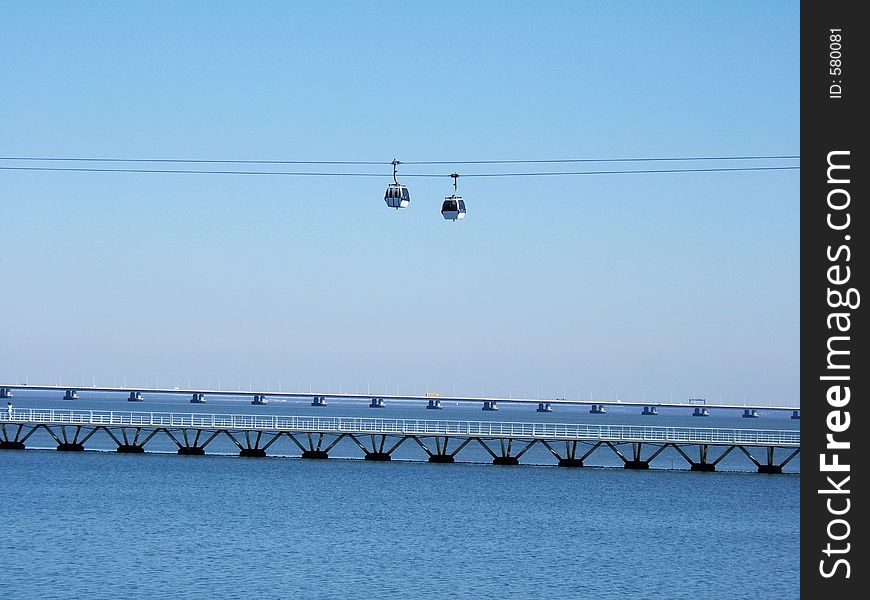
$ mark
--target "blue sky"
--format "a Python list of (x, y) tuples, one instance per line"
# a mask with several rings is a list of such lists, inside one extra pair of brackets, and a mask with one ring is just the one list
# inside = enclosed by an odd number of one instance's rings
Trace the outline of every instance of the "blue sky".
[[(390, 212), (382, 200), (390, 169), (380, 178), (304, 178), (253, 176), (0, 172), (0, 209), (3, 225), (0, 380), (120, 382), (206, 384), (301, 387), (473, 393), (666, 400), (695, 395), (732, 402), (799, 402), (799, 171), (531, 178), (459, 178), (470, 212), (464, 223), (444, 222), (438, 211), (451, 179), (411, 179), (412, 207)], [(799, 150), (799, 3), (593, 2), (356, 3), (348, 2), (1, 2), (0, 7), (0, 153), (4, 156), (84, 156), (308, 160), (456, 160), (797, 154)], [(450, 172), (451, 167), (407, 167), (402, 172)]]

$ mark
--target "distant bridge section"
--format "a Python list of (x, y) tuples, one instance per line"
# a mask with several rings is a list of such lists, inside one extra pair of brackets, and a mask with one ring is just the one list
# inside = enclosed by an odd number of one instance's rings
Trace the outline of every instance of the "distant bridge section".
[(709, 409), (742, 410), (745, 417), (753, 418), (761, 415), (762, 411), (791, 411), (793, 419), (800, 419), (800, 406), (779, 405), (775, 406), (720, 403), (707, 403), (705, 399), (692, 398), (685, 402), (658, 402), (554, 398), (546, 400), (527, 398), (472, 396), (442, 396), (429, 393), (421, 395), (413, 394), (389, 394), (355, 393), (271, 391), (265, 390), (240, 390), (121, 387), (42, 385), (0, 384), (0, 400), (13, 397), (15, 391), (21, 390), (57, 392), (66, 400), (77, 400), (79, 391), (126, 394), (129, 401), (143, 401), (148, 394), (188, 396), (191, 403), (205, 403), (208, 397), (250, 398), (253, 405), (266, 405), (269, 399), (293, 399), (311, 400), (311, 406), (327, 406), (328, 401), (359, 400), (369, 402), (370, 408), (383, 408), (389, 401), (417, 401), (426, 403), (426, 407), (432, 409), (442, 409), (445, 403), (478, 403), (484, 411), (496, 411), (499, 404), (520, 404), (537, 406), (537, 412), (552, 412), (554, 406), (563, 405), (590, 406), (590, 414), (605, 414), (606, 407), (619, 406), (642, 408), (641, 414), (653, 416), (658, 414), (658, 408), (688, 408), (694, 416), (709, 416)]

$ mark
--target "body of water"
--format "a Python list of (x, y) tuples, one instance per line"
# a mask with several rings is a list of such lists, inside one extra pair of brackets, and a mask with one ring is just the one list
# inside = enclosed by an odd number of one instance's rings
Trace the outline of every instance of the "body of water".
[[(441, 465), (419, 462), (421, 451), (408, 445), (406, 459), (383, 464), (352, 460), (305, 461), (292, 458), (244, 459), (232, 456), (187, 457), (151, 449), (145, 455), (120, 455), (113, 452), (60, 453), (54, 450), (0, 451), (0, 520), (0, 596), (11, 598), (99, 597), (404, 598), (798, 598), (799, 475), (768, 476), (751, 473), (745, 464), (731, 472), (695, 473), (662, 465), (648, 472), (608, 468), (563, 469), (543, 466)], [(301, 414), (527, 421), (603, 422), (669, 425), (795, 429), (800, 422), (777, 416), (742, 420), (738, 413), (700, 418), (670, 413), (648, 418), (619, 408), (594, 416), (578, 408), (537, 415), (531, 407), (505, 406), (497, 413), (483, 413), (473, 404), (429, 412), (421, 406), (399, 405), (376, 409), (334, 402), (324, 410), (293, 402), (254, 407), (240, 400), (191, 405), (177, 398), (148, 399), (139, 405), (116, 397), (89, 397), (80, 391), (81, 401), (62, 401), (44, 394), (16, 394), (15, 407), (191, 412)], [(457, 460), (488, 459), (462, 452)]]

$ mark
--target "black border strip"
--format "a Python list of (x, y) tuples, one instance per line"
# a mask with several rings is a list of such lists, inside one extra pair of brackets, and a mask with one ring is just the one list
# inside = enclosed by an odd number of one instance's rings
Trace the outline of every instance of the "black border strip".
[[(866, 564), (859, 559), (868, 550), (860, 543), (866, 500), (856, 489), (863, 483), (860, 455), (867, 455), (859, 434), (870, 434), (863, 416), (867, 389), (866, 324), (860, 293), (866, 290), (866, 238), (868, 234), (866, 200), (866, 154), (863, 150), (861, 112), (870, 112), (861, 81), (867, 70), (865, 41), (870, 27), (857, 16), (858, 2), (804, 2), (801, 11), (801, 347), (802, 462), (801, 499), (801, 594), (808, 598), (856, 598), (866, 576)], [(839, 446), (828, 447), (828, 433)]]

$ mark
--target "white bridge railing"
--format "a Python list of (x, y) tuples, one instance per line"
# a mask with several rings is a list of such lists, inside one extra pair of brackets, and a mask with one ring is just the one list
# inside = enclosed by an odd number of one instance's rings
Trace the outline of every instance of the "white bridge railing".
[(469, 421), (298, 416), (102, 411), (51, 409), (14, 409), (10, 415), (7, 411), (0, 412), (0, 424), (17, 423), (32, 425), (74, 425), (115, 427), (184, 428), (351, 434), (419, 435), (424, 436), (438, 435), (495, 438), (516, 438), (558, 440), (580, 440), (624, 442), (696, 443), (800, 447), (800, 431), (618, 425)]

